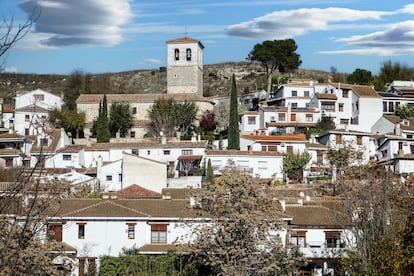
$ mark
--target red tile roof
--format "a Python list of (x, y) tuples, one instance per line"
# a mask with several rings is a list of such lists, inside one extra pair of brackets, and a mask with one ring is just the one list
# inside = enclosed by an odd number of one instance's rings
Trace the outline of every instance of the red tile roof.
[(241, 137), (246, 139), (260, 141), (306, 141), (306, 135), (304, 134), (297, 134), (295, 135), (249, 135), (242, 135)]
[(315, 94), (318, 99), (325, 99), (336, 100), (337, 98), (338, 97), (334, 94), (319, 93), (315, 93)]
[(190, 43), (198, 43), (202, 49), (203, 47), (204, 49), (204, 45), (198, 40), (188, 37), (182, 37), (180, 38), (169, 40), (168, 39), (167, 44), (173, 44)]
[(205, 153), (208, 155), (213, 155), (232, 156), (282, 156), (282, 154), (278, 152), (274, 151), (247, 151), (229, 150), (209, 150)]
[(140, 186), (136, 184), (133, 184), (119, 191), (118, 194), (120, 197), (127, 198), (143, 198), (147, 197), (152, 198), (161, 198), (161, 194), (151, 190), (149, 190)]

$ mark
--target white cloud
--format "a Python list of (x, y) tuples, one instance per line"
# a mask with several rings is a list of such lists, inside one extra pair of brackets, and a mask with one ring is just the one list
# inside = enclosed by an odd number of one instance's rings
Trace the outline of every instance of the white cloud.
[(149, 59), (145, 59), (144, 62), (147, 64), (161, 64), (162, 62), (162, 61), (158, 59), (148, 58)]
[[(35, 6), (39, 6), (41, 11), (40, 18), (35, 22), (34, 29), (34, 34), (39, 34), (39, 42), (44, 45), (51, 47), (58, 47), (74, 45), (99, 46), (111, 46), (119, 44), (123, 41), (122, 33), (123, 35), (122, 25), (126, 24), (133, 16), (130, 5), (128, 0), (113, 0), (109, 1), (91, 0), (29, 0), (19, 5), (29, 16)], [(47, 38), (43, 38), (46, 34)]]
[(18, 72), (17, 68), (13, 67), (8, 67), (4, 68), (0, 71), (3, 73), (16, 73)]
[(384, 15), (391, 14), (390, 12), (374, 11), (363, 11), (344, 8), (336, 8), (332, 7), (323, 9), (316, 8), (278, 11), (256, 18), (250, 21), (228, 26), (226, 29), (228, 35), (251, 38), (262, 39), (282, 39), (296, 37), (312, 31), (325, 31), (336, 28), (336, 23), (352, 22), (370, 19), (375, 20), (380, 20)]
[(358, 47), (358, 49), (354, 49), (335, 51), (321, 51), (322, 54), (346, 54), (369, 55), (379, 55), (383, 56), (390, 55), (414, 54), (414, 21), (404, 21), (392, 25), (383, 31), (376, 32), (364, 35), (358, 35), (345, 38), (337, 39), (336, 42), (344, 42), (348, 46)]

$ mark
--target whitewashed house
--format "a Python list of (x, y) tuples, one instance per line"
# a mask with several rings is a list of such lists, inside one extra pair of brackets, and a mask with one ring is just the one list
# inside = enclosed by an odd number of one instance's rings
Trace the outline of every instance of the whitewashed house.
[(406, 138), (400, 135), (390, 134), (384, 134), (378, 138), (378, 143), (377, 154), (378, 164), (385, 165), (386, 168), (398, 174), (406, 176), (414, 174), (414, 140)]
[(240, 134), (252, 134), (256, 133), (256, 131), (260, 129), (260, 116), (259, 112), (255, 111), (247, 111), (240, 114), (239, 130), (240, 129)]
[(15, 105), (14, 110), (13, 129), (17, 134), (24, 135), (36, 135), (42, 133), (44, 129), (48, 129), (47, 119), (48, 117), (48, 111), (55, 108), (60, 109), (63, 104), (63, 99), (60, 97), (39, 89), (27, 92), (23, 92), (17, 91), (14, 100)]
[(371, 130), (372, 133), (380, 135), (387, 134), (392, 134), (399, 135), (406, 138), (410, 139), (414, 139), (414, 118), (403, 119), (398, 116), (392, 115), (383, 115), (373, 126)]
[(279, 153), (293, 152), (297, 152), (301, 153), (306, 150), (306, 146), (307, 140), (305, 134), (297, 134), (293, 135), (242, 135), (240, 139), (240, 149), (244, 151), (259, 151)]
[(31, 140), (24, 136), (13, 133), (5, 133), (0, 135), (0, 167), (18, 167), (24, 164), (24, 163), (28, 158), (30, 152), (31, 146)]
[(277, 152), (254, 151), (252, 150), (248, 151), (226, 150), (208, 150), (205, 159), (205, 167), (207, 167), (208, 162), (210, 159), (213, 169), (215, 175), (220, 175), (224, 169), (228, 166), (232, 167), (244, 173), (246, 173), (254, 177), (270, 179), (277, 179), (279, 180), (283, 178), (283, 155)]

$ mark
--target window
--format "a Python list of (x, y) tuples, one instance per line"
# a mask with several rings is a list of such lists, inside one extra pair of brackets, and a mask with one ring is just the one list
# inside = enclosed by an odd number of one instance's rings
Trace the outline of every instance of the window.
[(182, 155), (193, 155), (193, 150), (191, 149), (186, 149), (182, 150)]
[(179, 49), (176, 48), (174, 51), (174, 57), (177, 62), (179, 59)]
[(291, 245), (297, 246), (302, 248), (306, 246), (306, 231), (296, 231), (298, 232), (291, 233), (290, 240)]
[(151, 151), (149, 150), (147, 150), (147, 155), (150, 155), (151, 153)]
[(40, 146), (48, 146), (48, 138), (41, 138), (40, 141)]
[(119, 173), (118, 176), (118, 181), (121, 182), (122, 182), (122, 173)]
[(291, 107), (296, 109), (298, 107), (298, 103), (292, 103)]
[(335, 102), (321, 102), (321, 110), (323, 110), (331, 112), (335, 112)]
[(165, 155), (170, 155), (170, 150), (164, 150), (163, 153)]
[(34, 97), (35, 101), (44, 101), (44, 94), (34, 94)]
[(29, 128), (25, 128), (25, 135), (30, 135), (29, 130)]
[(311, 114), (306, 114), (306, 118), (305, 116), (306, 122), (312, 122), (313, 120), (313, 115)]
[(342, 93), (342, 97), (344, 98), (348, 98), (349, 92), (348, 90), (343, 90)]
[(349, 119), (345, 119), (341, 118), (340, 120), (340, 124), (346, 124), (346, 126), (349, 122)]
[(357, 139), (357, 143), (358, 145), (362, 145), (362, 136), (358, 136), (356, 137)]
[(248, 125), (255, 125), (256, 123), (256, 117), (254, 116), (248, 116)]
[(389, 104), (388, 112), (394, 112), (394, 103), (392, 102), (387, 103)]
[(25, 121), (28, 122), (30, 121), (30, 115), (26, 114), (25, 117)]
[(382, 157), (385, 158), (387, 157), (388, 153), (388, 151), (387, 150), (383, 150), (382, 152), (381, 150)]
[(287, 147), (286, 151), (290, 153), (293, 153), (293, 146), (287, 146)]
[(167, 241), (167, 224), (151, 224), (151, 243), (166, 243)]
[(132, 108), (132, 113), (135, 114), (137, 113), (137, 108), (135, 107)]
[(135, 138), (136, 134), (136, 132), (135, 131), (131, 131), (130, 133), (130, 137), (133, 138)]
[(61, 242), (62, 240), (62, 224), (60, 223), (49, 223), (51, 224), (47, 224), (47, 237), (49, 241), (56, 241)]
[(339, 111), (342, 112), (344, 111), (344, 104), (343, 103), (339, 103)]
[(297, 96), (297, 92), (298, 91), (294, 90), (292, 92), (292, 97), (296, 97)]
[(279, 113), (278, 116), (278, 121), (285, 121), (286, 119), (285, 113)]
[(323, 152), (321, 150), (317, 150), (317, 163), (321, 164), (322, 162), (323, 164)]
[(338, 248), (342, 247), (340, 237), (340, 232), (333, 232), (329, 231), (331, 232), (325, 232), (325, 237), (326, 247), (329, 248)]
[(192, 49), (188, 48), (186, 50), (186, 59), (187, 61), (191, 61), (191, 50)]
[(63, 160), (66, 161), (70, 161), (71, 159), (71, 155), (69, 154), (63, 154)]
[(133, 223), (127, 223), (127, 229), (128, 239), (135, 239), (135, 225), (137, 224)]
[(112, 181), (112, 175), (106, 175), (106, 180), (108, 181)]
[(308, 91), (304, 91), (304, 97), (309, 97), (310, 96), (310, 92)]
[(338, 134), (335, 135), (336, 143), (337, 144), (341, 144), (342, 142), (342, 135)]
[(78, 239), (84, 239), (85, 237), (85, 227), (86, 223), (78, 223)]
[(293, 122), (296, 121), (296, 114), (291, 114), (291, 118), (289, 119)]
[(138, 149), (131, 149), (131, 154), (138, 155), (139, 155), (139, 153)]
[(383, 112), (387, 112), (387, 102), (384, 101), (383, 104)]

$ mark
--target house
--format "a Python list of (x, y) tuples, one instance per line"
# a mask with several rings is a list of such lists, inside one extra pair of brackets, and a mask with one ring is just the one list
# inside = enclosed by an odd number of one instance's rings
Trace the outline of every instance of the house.
[(48, 115), (48, 111), (55, 108), (60, 109), (63, 104), (63, 100), (62, 98), (40, 89), (37, 89), (32, 91), (17, 91), (14, 100), (15, 106), (14, 108), (13, 129), (17, 134), (24, 135), (34, 135), (42, 133), (46, 129), (48, 128), (47, 119)]
[(242, 135), (240, 139), (240, 149), (246, 151), (267, 151), (276, 153), (297, 152), (303, 153), (306, 148), (306, 144), (307, 140), (305, 134), (296, 134), (294, 135)]
[(22, 166), (27, 159), (25, 159), (29, 156), (31, 145), (31, 140), (24, 136), (13, 133), (5, 133), (0, 135), (0, 167), (7, 167), (9, 168), (14, 167), (18, 167)]
[(288, 222), (288, 246), (298, 247), (300, 251), (306, 259), (307, 265), (301, 268), (302, 275), (339, 275), (340, 263), (340, 259), (346, 256), (346, 251), (350, 249), (353, 242), (351, 231), (348, 229), (349, 225), (344, 215), (337, 209), (325, 206), (323, 202), (318, 204), (312, 202), (304, 203), (300, 202), (296, 204), (285, 204), (282, 200), (285, 210), (285, 215)]
[(77, 251), (77, 271), (83, 271), (85, 260), (95, 264), (101, 256), (118, 256), (123, 249), (140, 248), (147, 253), (155, 250), (159, 253), (164, 253), (169, 250), (173, 250), (184, 241), (181, 239), (191, 232), (191, 227), (183, 222), (185, 220), (197, 222), (200, 217), (200, 211), (189, 208), (187, 200), (179, 199), (123, 199), (109, 195), (101, 199), (62, 199), (60, 207), (56, 210), (52, 210), (47, 222), (47, 231), (42, 232), (45, 238), (62, 242), (69, 245)]
[(246, 134), (255, 133), (260, 127), (260, 116), (259, 112), (255, 111), (247, 111), (240, 114), (239, 113), (240, 120), (239, 125), (240, 133), (242, 134)]
[(373, 134), (365, 132), (353, 131), (349, 130), (337, 129), (335, 130), (331, 130), (321, 134), (316, 138), (319, 143), (326, 146), (331, 149), (337, 149), (346, 147), (355, 152), (356, 155), (354, 160), (349, 160), (349, 165), (355, 165), (368, 164), (371, 159), (375, 158), (376, 150), (376, 144), (375, 139)]
[(392, 134), (399, 135), (406, 138), (410, 139), (414, 138), (414, 118), (403, 119), (398, 116), (394, 115), (384, 115), (372, 126), (371, 132), (378, 135), (388, 134)]
[(249, 151), (227, 150), (210, 150), (206, 151), (205, 164), (206, 169), (208, 161), (210, 159), (215, 175), (220, 175), (227, 166), (233, 167), (240, 171), (255, 177), (270, 179), (283, 179), (283, 155), (277, 152), (261, 151), (255, 151), (251, 150)]

